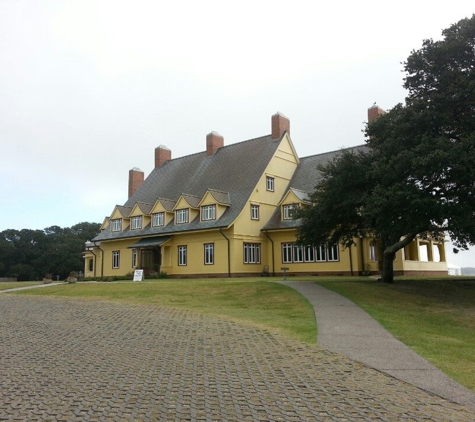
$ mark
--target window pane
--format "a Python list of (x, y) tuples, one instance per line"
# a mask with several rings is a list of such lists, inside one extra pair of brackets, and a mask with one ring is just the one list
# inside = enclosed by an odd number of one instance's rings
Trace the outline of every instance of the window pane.
[(203, 206), (201, 210), (201, 219), (204, 220), (212, 220), (216, 219), (216, 206), (214, 205), (209, 205), (207, 206)]
[(188, 209), (181, 209), (176, 211), (176, 222), (179, 223), (187, 223), (188, 221)]
[(112, 219), (112, 223), (111, 230), (114, 231), (120, 231), (121, 229), (121, 219), (114, 219), (113, 221)]
[(266, 180), (266, 187), (268, 191), (274, 191), (274, 178), (268, 176)]
[(243, 258), (244, 263), (260, 263), (261, 258), (260, 251), (260, 244), (248, 243), (244, 243), (244, 247)]
[(178, 265), (183, 266), (187, 265), (187, 247), (185, 246), (179, 246), (178, 249)]
[(155, 226), (163, 226), (164, 224), (164, 213), (162, 212), (158, 213), (153, 214), (153, 220), (152, 225)]
[(251, 205), (251, 219), (255, 220), (259, 220), (259, 206), (257, 205)]
[(293, 252), (293, 261), (296, 262), (303, 262), (303, 246), (299, 245), (294, 245)]
[(291, 263), (292, 261), (292, 244), (290, 243), (286, 243), (282, 244), (282, 259), (283, 263)]
[(214, 244), (206, 244), (204, 245), (205, 251), (205, 263), (206, 265), (210, 265), (214, 264)]
[(120, 251), (113, 251), (112, 254), (112, 266), (114, 269), (119, 268), (120, 262)]
[(372, 261), (376, 261), (378, 260), (377, 255), (377, 250), (376, 243), (374, 240), (370, 242), (369, 259)]
[(140, 229), (142, 226), (142, 218), (141, 216), (137, 216), (132, 218), (132, 229)]
[(305, 262), (314, 262), (315, 260), (315, 250), (313, 246), (306, 246), (305, 249), (305, 258), (304, 256)]
[(323, 245), (318, 245), (320, 246), (315, 247), (316, 259), (316, 261), (326, 261), (326, 247)]
[(328, 261), (338, 261), (339, 259), (338, 248), (338, 244), (328, 245)]
[(134, 267), (134, 269), (137, 265), (137, 251), (138, 250), (134, 249), (132, 251), (132, 267)]

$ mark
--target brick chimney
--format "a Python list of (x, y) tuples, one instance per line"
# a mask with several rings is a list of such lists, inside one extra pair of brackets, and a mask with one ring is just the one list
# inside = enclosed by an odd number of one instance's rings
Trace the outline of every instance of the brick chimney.
[(158, 146), (160, 147), (155, 148), (155, 168), (160, 167), (167, 161), (171, 161), (171, 150), (170, 150), (166, 147), (163, 145)]
[(377, 119), (380, 115), (383, 115), (387, 113), (385, 111), (375, 104), (373, 106), (368, 109), (368, 123), (370, 123)]
[(224, 139), (221, 135), (216, 132), (213, 131), (206, 136), (206, 156), (210, 156), (214, 155), (218, 148), (223, 147), (224, 145)]
[(272, 139), (279, 139), (285, 131), (289, 132), (290, 134), (290, 122), (288, 118), (283, 115), (279, 113), (277, 113), (272, 116), (271, 120), (272, 124)]
[(128, 194), (129, 199), (144, 181), (144, 172), (138, 168), (134, 167), (133, 169), (129, 170)]

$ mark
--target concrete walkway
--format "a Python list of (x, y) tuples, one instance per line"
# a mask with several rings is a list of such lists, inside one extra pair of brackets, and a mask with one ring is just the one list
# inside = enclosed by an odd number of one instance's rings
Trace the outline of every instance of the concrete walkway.
[(446, 375), (393, 336), (368, 314), (348, 299), (313, 282), (281, 282), (296, 290), (303, 296), (307, 298), (314, 308), (318, 329), (318, 345), (328, 350), (336, 352), (418, 387), (460, 404), (475, 406), (475, 394)]
[[(11, 288), (11, 289), (0, 290), (0, 294), (3, 293), (13, 292), (16, 291), (27, 290), (31, 289), (48, 287), (67, 284), (68, 283), (60, 282), (62, 283), (56, 282), (51, 283), (32, 285), (31, 285), (20, 287)], [(22, 282), (18, 283), (21, 284), (21, 283)]]

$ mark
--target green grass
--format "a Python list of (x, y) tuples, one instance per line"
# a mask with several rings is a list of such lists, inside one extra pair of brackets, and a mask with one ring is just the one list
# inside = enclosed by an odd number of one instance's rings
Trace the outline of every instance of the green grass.
[(15, 288), (25, 287), (33, 285), (42, 284), (42, 282), (4, 282), (0, 283), (0, 290), (6, 290), (10, 289)]
[(63, 297), (85, 298), (99, 300), (112, 300), (188, 309), (196, 312), (223, 317), (276, 332), (294, 339), (310, 343), (316, 343), (316, 327), (313, 307), (292, 288), (269, 282), (272, 278), (264, 280), (260, 277), (255, 279), (170, 280), (159, 280), (139, 283), (125, 282), (99, 283), (78, 283), (47, 287), (49, 288), (19, 291), (11, 294)]
[(319, 284), (345, 296), (364, 309), (400, 340), (440, 369), (468, 388), (475, 392), (475, 280), (460, 278), (436, 278), (432, 279), (422, 278), (412, 279), (407, 278), (397, 278), (395, 283), (390, 285), (368, 279), (342, 279), (338, 281), (329, 281), (319, 280)]

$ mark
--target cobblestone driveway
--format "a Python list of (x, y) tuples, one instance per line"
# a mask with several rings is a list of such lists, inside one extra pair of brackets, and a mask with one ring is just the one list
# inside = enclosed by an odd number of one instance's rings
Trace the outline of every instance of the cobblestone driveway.
[(296, 342), (270, 333), (222, 319), (199, 315), (186, 311), (130, 304), (2, 295), (0, 299), (0, 420), (17, 421), (304, 421), (474, 421), (473, 409), (454, 404), (316, 346)]

